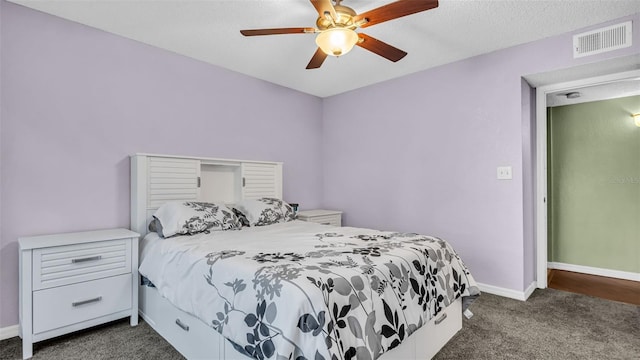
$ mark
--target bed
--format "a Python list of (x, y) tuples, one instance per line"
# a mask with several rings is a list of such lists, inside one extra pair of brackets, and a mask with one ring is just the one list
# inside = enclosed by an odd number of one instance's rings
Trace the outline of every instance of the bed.
[[(132, 229), (145, 234), (141, 243), (139, 272), (143, 276), (139, 287), (140, 313), (144, 320), (186, 357), (192, 359), (382, 359), (429, 359), (461, 328), (462, 311), (480, 291), (465, 265), (447, 242), (436, 237), (415, 234), (330, 226), (290, 219), (262, 226), (240, 227), (164, 238), (148, 229), (155, 213), (169, 203), (217, 203), (221, 206), (271, 199), (277, 203), (282, 196), (281, 163), (273, 163), (139, 154), (132, 157)], [(183, 189), (193, 176), (197, 186), (195, 192)]]

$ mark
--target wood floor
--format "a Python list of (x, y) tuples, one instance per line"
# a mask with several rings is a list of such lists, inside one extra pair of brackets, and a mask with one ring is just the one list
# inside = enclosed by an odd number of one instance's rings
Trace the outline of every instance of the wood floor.
[(640, 305), (640, 282), (606, 277), (553, 269), (548, 269), (548, 287), (554, 289), (577, 293), (636, 305)]

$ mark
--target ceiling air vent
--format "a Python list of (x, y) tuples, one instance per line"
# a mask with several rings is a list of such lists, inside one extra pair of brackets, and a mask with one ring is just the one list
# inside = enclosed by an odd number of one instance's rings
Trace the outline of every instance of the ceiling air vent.
[(632, 21), (627, 22), (606, 27), (575, 35), (573, 37), (573, 52), (574, 58), (583, 57), (632, 46)]

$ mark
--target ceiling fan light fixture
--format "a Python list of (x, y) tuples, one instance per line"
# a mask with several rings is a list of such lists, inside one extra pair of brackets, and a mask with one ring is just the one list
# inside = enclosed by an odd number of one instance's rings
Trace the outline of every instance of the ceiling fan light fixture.
[(245, 36), (316, 33), (316, 43), (318, 47), (305, 69), (318, 69), (328, 56), (341, 56), (347, 54), (355, 45), (393, 62), (401, 60), (407, 53), (399, 49), (362, 32), (356, 33), (355, 29), (367, 27), (421, 12), (438, 7), (438, 0), (420, 0), (404, 1), (398, 0), (359, 14), (351, 8), (341, 4), (342, 0), (309, 0), (318, 13), (316, 20), (316, 28), (304, 27), (273, 28), (240, 30), (241, 34)]
[(350, 28), (338, 27), (327, 29), (319, 33), (316, 38), (316, 43), (325, 54), (333, 56), (340, 56), (349, 52), (358, 41), (358, 34)]

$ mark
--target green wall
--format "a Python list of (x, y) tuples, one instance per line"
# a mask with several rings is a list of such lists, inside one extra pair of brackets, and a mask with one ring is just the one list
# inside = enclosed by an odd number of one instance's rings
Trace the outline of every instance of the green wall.
[(631, 272), (640, 272), (640, 127), (635, 126), (630, 113), (640, 113), (640, 95), (623, 98), (549, 108), (548, 118), (549, 204), (548, 212), (549, 226), (548, 261)]

